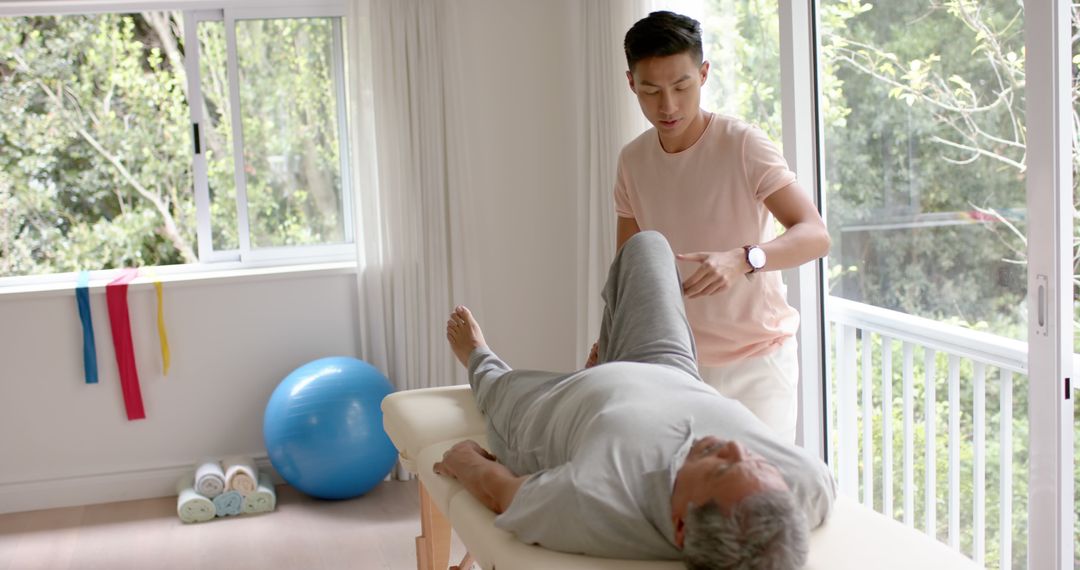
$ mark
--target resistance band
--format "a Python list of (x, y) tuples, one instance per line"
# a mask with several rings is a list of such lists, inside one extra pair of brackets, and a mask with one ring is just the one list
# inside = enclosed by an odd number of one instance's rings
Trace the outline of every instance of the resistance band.
[(124, 269), (119, 277), (106, 285), (106, 297), (113, 341), (127, 416), (129, 420), (145, 419), (145, 415), (134, 354), (127, 298), (128, 285), (137, 275), (138, 269)]
[(98, 374), (96, 358), (96, 349), (89, 298), (89, 271), (81, 271), (79, 275), (76, 290), (76, 298), (83, 334), (83, 355), (85, 383), (90, 384), (98, 384)]
[(159, 337), (162, 359), (163, 375), (167, 376), (170, 365), (170, 354), (164, 316), (163, 304), (163, 287), (153, 268), (148, 268), (147, 273), (148, 277), (152, 278), (156, 292), (157, 304), (157, 326)]

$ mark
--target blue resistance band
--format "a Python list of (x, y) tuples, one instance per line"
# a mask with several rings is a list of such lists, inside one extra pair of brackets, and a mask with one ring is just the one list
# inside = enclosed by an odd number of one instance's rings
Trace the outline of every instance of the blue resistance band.
[(98, 374), (96, 358), (96, 352), (88, 290), (89, 276), (89, 271), (80, 271), (76, 292), (76, 296), (83, 334), (83, 356), (85, 375), (85, 383), (90, 384), (98, 384)]

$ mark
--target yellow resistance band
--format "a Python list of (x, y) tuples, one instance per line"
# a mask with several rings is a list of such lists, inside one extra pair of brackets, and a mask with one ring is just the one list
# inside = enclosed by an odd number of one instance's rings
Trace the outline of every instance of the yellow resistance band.
[(170, 354), (164, 316), (163, 304), (163, 287), (153, 268), (145, 268), (145, 273), (152, 279), (156, 291), (157, 303), (157, 325), (161, 349), (163, 370), (163, 375), (167, 376), (170, 365)]

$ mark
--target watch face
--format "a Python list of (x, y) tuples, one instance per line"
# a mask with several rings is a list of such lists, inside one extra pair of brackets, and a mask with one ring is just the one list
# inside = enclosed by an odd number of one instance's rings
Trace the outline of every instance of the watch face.
[(758, 269), (762, 268), (765, 264), (766, 260), (765, 252), (759, 247), (753, 247), (748, 250), (747, 257), (749, 263), (753, 268)]

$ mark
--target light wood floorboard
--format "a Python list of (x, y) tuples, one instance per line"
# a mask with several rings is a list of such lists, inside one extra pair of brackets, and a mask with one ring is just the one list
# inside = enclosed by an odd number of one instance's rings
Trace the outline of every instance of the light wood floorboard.
[[(325, 501), (312, 499), (285, 485), (277, 486), (278, 502), (276, 511), (264, 515), (228, 517), (194, 525), (183, 525), (176, 516), (176, 497), (161, 498), (0, 515), (0, 570), (67, 569), (137, 570), (244, 569), (271, 570), (304, 569), (410, 570), (416, 568), (414, 539), (419, 533), (419, 510), (416, 482), (391, 481), (382, 483), (366, 495), (348, 501)], [(454, 536), (451, 557), (455, 564), (465, 553), (460, 541)]]

